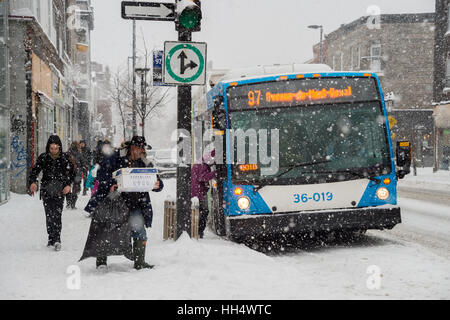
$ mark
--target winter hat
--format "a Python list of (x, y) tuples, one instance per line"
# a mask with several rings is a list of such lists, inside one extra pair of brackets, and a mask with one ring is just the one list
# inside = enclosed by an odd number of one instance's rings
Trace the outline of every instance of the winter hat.
[(130, 142), (127, 143), (128, 146), (133, 145), (143, 148), (144, 148), (147, 146), (148, 146), (150, 150), (151, 148), (152, 147), (147, 144), (144, 136), (133, 136)]

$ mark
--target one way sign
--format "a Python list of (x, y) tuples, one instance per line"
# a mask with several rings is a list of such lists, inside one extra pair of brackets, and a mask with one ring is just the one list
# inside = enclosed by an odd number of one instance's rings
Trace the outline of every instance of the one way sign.
[(164, 82), (167, 84), (190, 85), (204, 85), (206, 81), (206, 43), (190, 42), (180, 42), (166, 41), (164, 45)]
[(140, 2), (124, 1), (122, 3), (122, 19), (143, 20), (170, 21), (175, 21), (175, 4), (173, 3)]

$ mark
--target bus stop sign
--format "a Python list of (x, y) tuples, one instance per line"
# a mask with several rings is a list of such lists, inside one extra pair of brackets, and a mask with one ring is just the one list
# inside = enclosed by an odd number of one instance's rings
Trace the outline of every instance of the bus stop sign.
[(164, 81), (166, 84), (185, 85), (204, 85), (206, 82), (206, 43), (184, 42), (180, 42), (166, 41), (164, 45)]

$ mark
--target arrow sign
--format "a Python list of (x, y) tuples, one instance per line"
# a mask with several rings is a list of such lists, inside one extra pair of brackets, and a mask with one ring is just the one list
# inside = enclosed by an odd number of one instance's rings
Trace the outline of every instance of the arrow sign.
[(184, 62), (187, 57), (184, 51), (183, 50), (177, 58), (181, 60), (180, 69), (180, 74), (184, 75), (184, 74), (187, 69), (193, 69), (197, 67), (198, 66), (195, 62), (191, 60), (189, 64), (185, 65), (185, 63)]
[(206, 43), (188, 42), (182, 42), (166, 41), (164, 44), (163, 82), (167, 84), (182, 85), (204, 85), (206, 82)]
[(122, 1), (122, 19), (143, 20), (166, 21), (175, 21), (175, 3), (167, 3), (145, 2), (140, 2)]

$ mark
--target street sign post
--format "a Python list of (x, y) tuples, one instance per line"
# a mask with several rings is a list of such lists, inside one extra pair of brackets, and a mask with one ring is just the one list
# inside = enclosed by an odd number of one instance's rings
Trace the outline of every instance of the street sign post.
[[(166, 84), (176, 85), (178, 94), (177, 125), (178, 131), (191, 133), (192, 90), (191, 85), (202, 85), (206, 83), (206, 43), (192, 43), (192, 32), (197, 32), (201, 30), (202, 13), (200, 0), (175, 0), (175, 3), (138, 2), (122, 1), (122, 18), (127, 19), (138, 20), (175, 21), (175, 29), (178, 33), (178, 42), (166, 42), (163, 63), (164, 68), (163, 79)], [(177, 165), (177, 199), (176, 203), (177, 217), (176, 240), (185, 230), (190, 234), (191, 224), (190, 220), (191, 202), (191, 164), (189, 160), (186, 165)], [(181, 135), (177, 138), (179, 145), (183, 145), (186, 138)], [(191, 160), (191, 154), (183, 154), (187, 159)]]
[(163, 80), (163, 67), (164, 51), (162, 50), (154, 50), (153, 53), (153, 78), (152, 85), (155, 86), (168, 86), (170, 85), (164, 83)]
[(122, 19), (143, 20), (168, 21), (175, 21), (175, 4), (173, 3), (142, 2), (122, 1)]
[(206, 82), (206, 43), (184, 42), (166, 41), (164, 45), (164, 64), (163, 81), (168, 84), (185, 85), (204, 85)]

